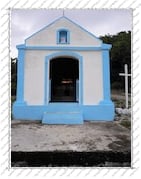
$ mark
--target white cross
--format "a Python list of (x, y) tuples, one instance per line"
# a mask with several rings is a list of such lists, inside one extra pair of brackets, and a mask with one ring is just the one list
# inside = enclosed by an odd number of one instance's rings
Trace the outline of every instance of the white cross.
[(127, 109), (128, 107), (128, 77), (132, 75), (130, 74), (128, 74), (128, 66), (126, 63), (124, 66), (124, 73), (119, 73), (120, 76), (125, 76), (125, 93), (126, 105), (125, 105)]

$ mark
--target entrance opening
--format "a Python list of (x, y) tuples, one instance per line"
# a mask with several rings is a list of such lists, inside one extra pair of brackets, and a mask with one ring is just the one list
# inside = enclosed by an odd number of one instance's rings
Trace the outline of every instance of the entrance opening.
[(76, 59), (71, 58), (67, 57), (58, 57), (60, 58), (55, 58), (50, 61), (50, 102), (78, 102), (79, 78), (79, 61)]

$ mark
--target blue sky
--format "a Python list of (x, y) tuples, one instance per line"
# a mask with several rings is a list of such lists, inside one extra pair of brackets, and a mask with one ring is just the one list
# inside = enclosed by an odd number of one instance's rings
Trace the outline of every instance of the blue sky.
[[(102, 35), (110, 34), (112, 35), (117, 33), (121, 31), (127, 31), (132, 29), (132, 10), (130, 9), (113, 9), (90, 10), (80, 10), (76, 9), (78, 10), (65, 10), (64, 13), (66, 17), (70, 18), (70, 19), (78, 24), (98, 37)], [(24, 39), (31, 35), (35, 32), (42, 28), (63, 15), (63, 10), (50, 10), (46, 9), (32, 10), (30, 9), (26, 10), (16, 9), (11, 11), (11, 56), (12, 58), (17, 57), (17, 54), (16, 45), (24, 43)]]

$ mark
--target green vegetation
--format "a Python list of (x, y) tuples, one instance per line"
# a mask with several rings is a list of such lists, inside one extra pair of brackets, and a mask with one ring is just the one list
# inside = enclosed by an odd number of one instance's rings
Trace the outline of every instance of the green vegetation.
[(11, 96), (16, 96), (16, 92), (17, 78), (17, 58), (11, 58)]
[[(124, 100), (125, 97), (122, 98), (124, 99), (112, 97), (112, 101), (114, 102), (116, 108), (125, 108), (125, 98)], [(128, 107), (131, 108), (131, 98), (129, 97)], [(118, 92), (117, 91), (117, 93), (118, 93)], [(119, 96), (120, 96), (120, 95), (119, 94)]]
[(15, 96), (11, 96), (11, 105), (12, 105), (16, 98)]
[(120, 122), (120, 126), (121, 125), (131, 130), (131, 121), (129, 120), (123, 120)]
[[(111, 62), (110, 68), (111, 84), (112, 89), (124, 89), (124, 78), (119, 76), (119, 72), (120, 73), (124, 71), (124, 64), (128, 64), (128, 70), (130, 74), (131, 72), (131, 33), (130, 31), (126, 32), (125, 31), (123, 32), (119, 32), (118, 34), (114, 35), (107, 35), (100, 37), (101, 41), (102, 39), (104, 43), (107, 43), (112, 44), (112, 48), (110, 52), (110, 56)], [(130, 82), (131, 84), (131, 80), (129, 77), (129, 90), (131, 90), (131, 87)]]
[(116, 108), (124, 108), (125, 106), (125, 100), (112, 98), (112, 100), (114, 103)]
[[(14, 100), (15, 102), (16, 97), (15, 96), (11, 96), (11, 110), (12, 108)], [(13, 118), (12, 112), (11, 111), (11, 121)]]

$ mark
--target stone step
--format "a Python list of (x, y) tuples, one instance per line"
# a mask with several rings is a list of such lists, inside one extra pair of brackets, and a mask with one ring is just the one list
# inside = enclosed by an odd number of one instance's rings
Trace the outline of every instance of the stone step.
[(83, 116), (81, 111), (76, 111), (68, 112), (64, 111), (66, 112), (60, 111), (62, 112), (44, 112), (42, 122), (44, 124), (83, 124)]

